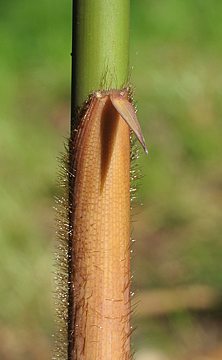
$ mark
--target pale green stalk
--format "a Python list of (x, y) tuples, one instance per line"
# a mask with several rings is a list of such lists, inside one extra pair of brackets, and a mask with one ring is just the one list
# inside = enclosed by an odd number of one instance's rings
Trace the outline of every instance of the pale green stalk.
[(72, 87), (73, 97), (73, 106), (79, 106), (83, 102), (92, 91), (100, 89), (117, 88), (119, 88), (126, 84), (128, 77), (128, 64), (129, 30), (130, 0), (78, 0), (74, 1), (73, 46), (73, 83)]

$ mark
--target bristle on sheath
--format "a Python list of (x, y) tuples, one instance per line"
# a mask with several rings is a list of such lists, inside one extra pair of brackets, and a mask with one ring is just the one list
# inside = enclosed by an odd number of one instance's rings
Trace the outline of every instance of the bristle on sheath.
[[(127, 137), (129, 133), (125, 124), (131, 125), (124, 117), (124, 124), (121, 119), (122, 115), (112, 101), (111, 96), (115, 93), (118, 98), (118, 92), (130, 105), (130, 113), (132, 109), (132, 95), (129, 89), (119, 91), (115, 90), (94, 92), (78, 111), (76, 117), (69, 143), (61, 160), (60, 177), (61, 194), (56, 201), (57, 219), (57, 232), (58, 242), (56, 250), (56, 273), (55, 278), (56, 286), (55, 291), (57, 320), (53, 356), (53, 360), (88, 360), (105, 353), (105, 349), (95, 348), (90, 355), (83, 357), (88, 345), (82, 333), (83, 330), (88, 332), (88, 336), (98, 339), (100, 332), (99, 328), (101, 312), (100, 303), (96, 300), (90, 303), (93, 293), (87, 286), (91, 274), (87, 273), (89, 266), (85, 264), (92, 255), (94, 273), (103, 271), (101, 263), (96, 264), (103, 256), (101, 251), (111, 251), (101, 242), (101, 249), (95, 248), (93, 244), (87, 244), (86, 234), (83, 230), (83, 240), (79, 240), (79, 233), (76, 227), (80, 226), (80, 212), (79, 205), (82, 200), (83, 219), (88, 213), (87, 207), (93, 206), (90, 202), (93, 198), (87, 203), (88, 197), (80, 196), (78, 191), (87, 191), (84, 184), (89, 166), (92, 167), (92, 179), (88, 178), (90, 191), (96, 191), (95, 197), (98, 201), (93, 211), (99, 206), (110, 209), (104, 205), (105, 194), (113, 181), (116, 182), (118, 177), (112, 174), (116, 161), (121, 163), (123, 155), (123, 165), (129, 157), (130, 168), (126, 167), (126, 173), (128, 168), (130, 180), (128, 189), (130, 200), (129, 207), (132, 208), (132, 204), (135, 200), (136, 187), (140, 175), (136, 164), (139, 154), (138, 146), (135, 142), (135, 135), (146, 149), (140, 126), (134, 127), (131, 131), (129, 150), (129, 155), (123, 153), (118, 155), (116, 151), (127, 152), (127, 140), (125, 145), (121, 144), (120, 126), (123, 126), (123, 136)], [(110, 318), (105, 326), (104, 331), (110, 328), (111, 334), (113, 330), (111, 325), (120, 310), (123, 309), (122, 320), (122, 350), (113, 348), (114, 357), (108, 352), (107, 360), (115, 358), (115, 352), (122, 351), (125, 360), (133, 359), (129, 345), (129, 339), (132, 331), (129, 321), (131, 311), (130, 302), (130, 286), (129, 265), (124, 265), (123, 272), (125, 279), (123, 283), (124, 298), (118, 299), (110, 293), (107, 299), (107, 310), (103, 310)], [(124, 248), (117, 255), (123, 257), (128, 256), (130, 244), (127, 239), (128, 230), (124, 233), (127, 241), (119, 245)], [(90, 154), (89, 150), (100, 151), (100, 155), (98, 172), (95, 158)], [(95, 315), (94, 320), (86, 320), (92, 304), (99, 308), (94, 308)], [(99, 130), (100, 144), (94, 144), (92, 134), (96, 136)], [(100, 121), (99, 116), (104, 124), (99, 127), (93, 124), (95, 114), (95, 121)], [(90, 217), (86, 226), (93, 237), (95, 232), (91, 232)], [(93, 178), (97, 178), (100, 183), (97, 190)], [(76, 276), (79, 265), (81, 282)], [(96, 226), (97, 232), (107, 227)], [(93, 321), (90, 326), (88, 330), (86, 321)], [(87, 292), (86, 297), (82, 293), (83, 289)], [(138, 121), (134, 115), (132, 122)], [(120, 176), (125, 176), (121, 169)], [(86, 258), (82, 251), (87, 253)], [(109, 310), (109, 301), (112, 305)], [(118, 146), (117, 151), (114, 146)], [(105, 291), (109, 291), (105, 286)], [(110, 121), (105, 122), (106, 118)], [(86, 156), (90, 157), (87, 161)]]

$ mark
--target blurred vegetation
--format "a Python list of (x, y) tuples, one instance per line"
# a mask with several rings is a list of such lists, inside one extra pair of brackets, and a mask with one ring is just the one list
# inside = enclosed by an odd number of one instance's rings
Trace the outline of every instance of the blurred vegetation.
[[(131, 47), (132, 81), (135, 86), (139, 115), (149, 147), (149, 157), (141, 156), (140, 162), (144, 175), (141, 183), (139, 196), (145, 205), (135, 217), (135, 234), (137, 239), (133, 263), (134, 269), (134, 286), (139, 291), (158, 288), (173, 288), (180, 285), (193, 284), (209, 285), (221, 291), (222, 285), (221, 240), (222, 170), (221, 166), (222, 150), (221, 132), (222, 100), (222, 24), (221, 19), (222, 3), (215, 0), (146, 0), (140, 1), (132, 0)], [(48, 359), (53, 314), (51, 301), (53, 258), (52, 254), (55, 235), (53, 204), (53, 197), (56, 191), (57, 156), (63, 149), (63, 137), (68, 136), (70, 94), (71, 3), (43, 0), (36, 2), (14, 0), (10, 2), (0, 1), (0, 21), (1, 43), (0, 74), (2, 85), (0, 89), (1, 107), (1, 130), (0, 243), (1, 249), (0, 308), (0, 359)], [(184, 312), (167, 316), (163, 319), (141, 319), (135, 337), (136, 346), (158, 347), (181, 360), (189, 351), (197, 352), (217, 344), (222, 334), (218, 330), (219, 314), (197, 315)]]

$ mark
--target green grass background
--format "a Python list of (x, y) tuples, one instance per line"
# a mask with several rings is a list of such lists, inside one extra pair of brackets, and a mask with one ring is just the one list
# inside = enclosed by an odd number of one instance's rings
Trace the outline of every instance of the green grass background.
[[(222, 226), (221, 208), (222, 204), (222, 139), (221, 135), (222, 125), (222, 24), (221, 20), (222, 2), (215, 0), (132, 0), (131, 37), (131, 75), (135, 90), (139, 116), (149, 148), (149, 158), (142, 155), (140, 161), (144, 176), (141, 181), (139, 197), (145, 204), (136, 217), (135, 229), (137, 241), (134, 247), (134, 287), (139, 289), (172, 288), (179, 285), (194, 284), (206, 284), (221, 291), (222, 287), (222, 244), (221, 240)], [(1, 168), (0, 191), (0, 304), (0, 359), (48, 359), (51, 337), (53, 313), (52, 309), (53, 247), (55, 232), (53, 207), (56, 190), (57, 157), (63, 149), (63, 138), (68, 135), (70, 112), (70, 96), (71, 2), (41, 0), (37, 2), (25, 0), (0, 1), (0, 76), (1, 80), (0, 95), (1, 148), (0, 157)], [(204, 332), (200, 320), (187, 313), (167, 317), (164, 321), (143, 319), (135, 336), (136, 346), (155, 347), (180, 359), (189, 351), (201, 351), (205, 337), (196, 335), (198, 340), (192, 335)], [(212, 327), (210, 344), (217, 342), (221, 335), (215, 335)]]

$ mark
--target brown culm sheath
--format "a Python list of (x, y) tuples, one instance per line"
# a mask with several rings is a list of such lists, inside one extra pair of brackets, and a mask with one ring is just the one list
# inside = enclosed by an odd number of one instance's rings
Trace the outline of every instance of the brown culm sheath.
[(129, 249), (130, 245), (130, 131), (129, 127), (113, 105), (109, 93), (102, 92), (93, 94), (81, 115), (77, 127), (72, 133), (69, 148), (69, 171), (70, 175), (69, 184), (69, 210), (70, 214), (69, 225), (70, 229), (69, 244), (69, 274), (68, 315), (68, 360), (130, 360), (130, 253)]

